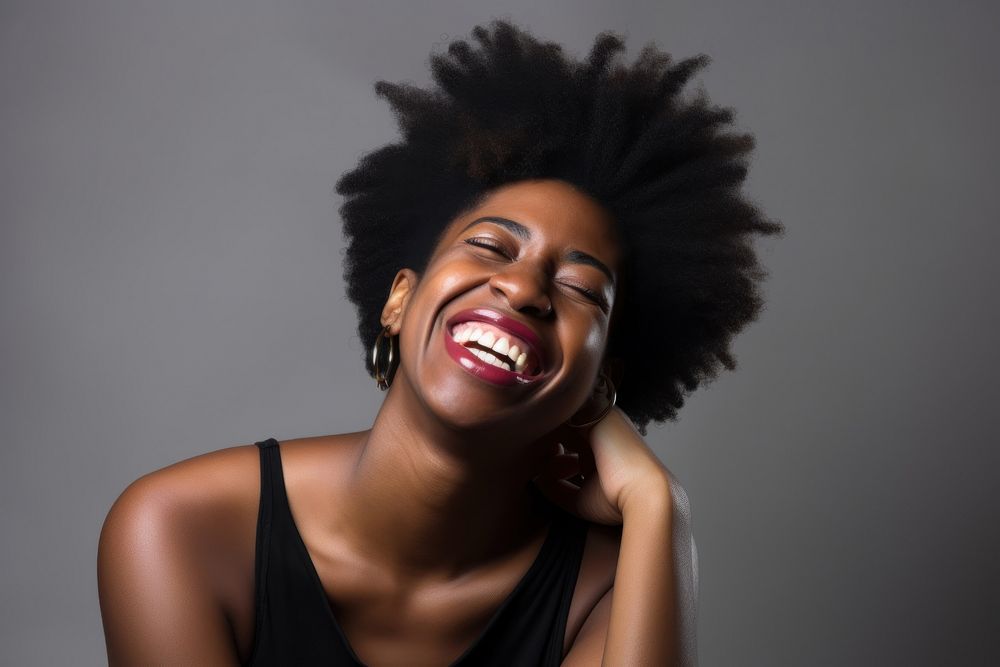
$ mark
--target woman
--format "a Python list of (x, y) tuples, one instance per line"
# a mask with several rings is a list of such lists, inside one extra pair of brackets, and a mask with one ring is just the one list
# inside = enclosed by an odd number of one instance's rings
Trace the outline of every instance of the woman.
[(706, 57), (676, 62), (649, 45), (630, 67), (615, 61), (624, 43), (612, 33), (601, 34), (582, 64), (504, 20), (473, 30), (477, 48), (458, 40), (432, 59), (434, 90), (377, 82), (401, 122), (403, 141), (372, 152), (338, 182), (348, 243), (345, 272), (349, 296), (358, 308), (366, 365), (386, 396), (372, 427), (365, 431), (231, 447), (180, 462), (134, 481), (114, 504), (102, 530), (98, 561), (101, 602), (110, 664), (627, 665), (695, 664), (696, 561), (683, 489), (642, 440), (648, 422), (673, 419), (687, 392), (734, 364), (729, 342), (762, 308), (756, 285), (765, 276), (749, 244), (748, 234), (782, 231), (739, 194), (752, 137), (721, 132), (733, 113), (678, 94)]

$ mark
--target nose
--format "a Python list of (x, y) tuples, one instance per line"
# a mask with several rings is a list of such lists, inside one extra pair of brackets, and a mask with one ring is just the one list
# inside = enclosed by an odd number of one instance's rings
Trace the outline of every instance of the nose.
[(508, 265), (505, 270), (498, 271), (490, 278), (489, 283), (491, 291), (502, 294), (513, 309), (519, 312), (530, 312), (541, 317), (547, 317), (552, 311), (552, 304), (547, 291), (547, 279), (544, 273), (540, 268), (527, 265), (523, 262), (514, 265)]

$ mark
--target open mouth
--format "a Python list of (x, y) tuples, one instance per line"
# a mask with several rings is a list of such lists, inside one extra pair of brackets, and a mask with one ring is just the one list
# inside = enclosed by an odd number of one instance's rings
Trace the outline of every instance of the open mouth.
[(539, 355), (526, 341), (488, 322), (472, 320), (454, 323), (448, 330), (448, 334), (454, 342), (460, 345), (478, 359), (499, 369), (525, 377), (533, 377), (539, 375), (542, 370)]
[(477, 307), (464, 309), (450, 316), (445, 323), (442, 336), (448, 355), (466, 371), (484, 381), (499, 386), (528, 385), (540, 381), (546, 372), (546, 352), (540, 335), (530, 326), (518, 318), (489, 307)]

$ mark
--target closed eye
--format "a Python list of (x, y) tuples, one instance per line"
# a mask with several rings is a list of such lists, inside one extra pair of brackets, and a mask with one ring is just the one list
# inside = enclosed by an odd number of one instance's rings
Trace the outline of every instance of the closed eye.
[(603, 309), (606, 309), (607, 305), (603, 297), (603, 296), (591, 289), (577, 285), (568, 283), (564, 283), (569, 287), (579, 292), (587, 297)]
[[(511, 259), (511, 255), (505, 247), (489, 238), (479, 237), (464, 239), (465, 243), (490, 250), (499, 254), (507, 259)], [(607, 313), (608, 305), (603, 295), (589, 288), (577, 284), (569, 283), (562, 283), (566, 286), (582, 294)]]
[(464, 240), (466, 243), (472, 245), (488, 249), (498, 253), (509, 259), (510, 255), (503, 246), (490, 240), (479, 237)]

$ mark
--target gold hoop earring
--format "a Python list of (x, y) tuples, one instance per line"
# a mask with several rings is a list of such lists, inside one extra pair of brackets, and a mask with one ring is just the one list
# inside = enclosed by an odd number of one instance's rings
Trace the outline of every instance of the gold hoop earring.
[[(389, 335), (390, 328), (387, 324), (379, 333), (372, 349), (372, 362), (375, 372), (375, 379), (378, 389), (384, 391), (389, 387), (390, 382), (388, 378), (391, 373), (392, 365), (395, 358), (395, 351), (394, 336)], [(382, 372), (378, 363), (380, 344), (383, 338), (387, 338), (389, 343), (388, 356), (385, 372)]]
[(610, 378), (602, 372), (601, 376), (609, 389), (610, 389), (611, 399), (607, 406), (603, 409), (599, 415), (595, 418), (582, 424), (574, 424), (567, 420), (566, 425), (575, 428), (582, 428), (597, 423), (607, 415), (615, 404), (616, 400), (616, 389)]

